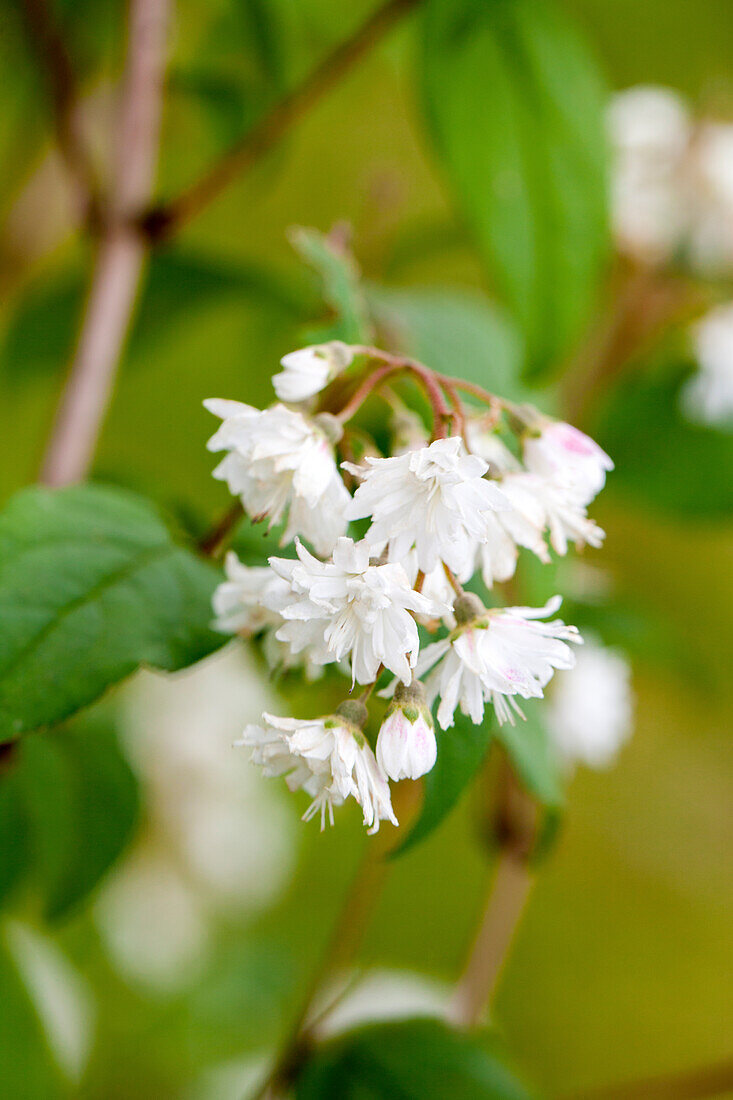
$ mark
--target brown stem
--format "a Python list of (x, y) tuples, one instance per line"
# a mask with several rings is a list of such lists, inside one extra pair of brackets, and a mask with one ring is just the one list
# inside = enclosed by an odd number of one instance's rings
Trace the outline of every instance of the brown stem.
[(227, 541), (228, 537), (244, 515), (244, 510), (240, 502), (236, 501), (208, 533), (199, 541), (198, 548), (203, 555), (214, 558), (218, 557)]
[[(322, 1022), (323, 1014), (315, 1022), (311, 1018), (314, 1005), (323, 990), (338, 972), (352, 961), (358, 950), (378, 902), (387, 873), (391, 865), (387, 857), (395, 838), (386, 828), (368, 841), (364, 855), (358, 867), (333, 928), (320, 964), (311, 979), (303, 1003), (271, 1072), (251, 1100), (273, 1098), (292, 1084), (306, 1059), (314, 1039), (314, 1024)], [(418, 808), (420, 796), (420, 783), (404, 781), (393, 788), (393, 804), (402, 828), (406, 827)]]
[(584, 425), (593, 406), (635, 356), (670, 325), (690, 320), (705, 306), (704, 294), (686, 279), (655, 267), (627, 265), (618, 269), (604, 315), (591, 332), (584, 346), (565, 372), (562, 396), (564, 413), (571, 422)]
[(698, 1100), (726, 1095), (733, 1089), (733, 1060), (712, 1065), (654, 1077), (607, 1086), (573, 1095), (569, 1100)]
[(453, 1021), (461, 1027), (473, 1027), (479, 1024), (492, 1001), (530, 892), (533, 880), (528, 860), (535, 843), (537, 828), (536, 809), (532, 801), (516, 780), (507, 760), (502, 762), (501, 784), (493, 836), (500, 843), (496, 866), (476, 935), (462, 974), (457, 984), (449, 1013)]
[(171, 202), (152, 209), (144, 216), (141, 223), (144, 231), (152, 241), (169, 236), (194, 217), (226, 188), (238, 174), (250, 167), (277, 144), (284, 134), (384, 37), (395, 24), (418, 4), (421, 0), (389, 0), (369, 16), (353, 35), (330, 52), (301, 83), (281, 100), (198, 181)]
[(146, 243), (134, 227), (134, 217), (148, 200), (152, 187), (158, 147), (168, 20), (168, 0), (130, 0), (127, 58), (122, 84), (116, 128), (117, 139), (110, 196), (77, 346), (56, 416), (41, 475), (43, 482), (57, 486), (79, 481), (87, 473), (110, 396), (119, 359), (130, 324), (146, 254)]
[(53, 14), (46, 0), (23, 0), (23, 9), (28, 33), (35, 45), (46, 76), (53, 110), (58, 148), (74, 186), (76, 203), (82, 215), (93, 228), (97, 228), (100, 220), (100, 206), (96, 174), (79, 122), (79, 99), (74, 71), (64, 40), (55, 22)]

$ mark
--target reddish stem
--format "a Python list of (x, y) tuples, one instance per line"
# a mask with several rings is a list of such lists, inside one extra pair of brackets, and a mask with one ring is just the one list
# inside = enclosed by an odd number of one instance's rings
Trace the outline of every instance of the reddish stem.
[(431, 406), (433, 417), (433, 438), (446, 438), (446, 421), (454, 417), (447, 405), (438, 375), (422, 364), (414, 360), (394, 355), (377, 348), (357, 346), (353, 349), (373, 360), (381, 361), (382, 365), (367, 376), (341, 411), (335, 415), (343, 423), (352, 418), (367, 398), (382, 381), (386, 377), (399, 372), (408, 372), (413, 374), (422, 385)]

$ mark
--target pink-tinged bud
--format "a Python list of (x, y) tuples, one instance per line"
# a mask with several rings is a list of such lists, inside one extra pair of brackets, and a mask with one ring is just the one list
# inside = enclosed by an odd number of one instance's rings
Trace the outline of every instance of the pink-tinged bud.
[(422, 682), (417, 681), (407, 687), (400, 683), (388, 709), (378, 735), (376, 751), (377, 761), (382, 771), (393, 781), (404, 779), (416, 779), (430, 771), (436, 762), (437, 748), (432, 717), (426, 704)]
[(561, 420), (545, 423), (539, 432), (524, 438), (523, 457), (529, 471), (553, 481), (557, 479), (574, 487), (579, 493), (583, 503), (588, 503), (602, 488), (605, 482), (606, 472), (613, 469), (613, 463), (609, 457), (589, 436)]

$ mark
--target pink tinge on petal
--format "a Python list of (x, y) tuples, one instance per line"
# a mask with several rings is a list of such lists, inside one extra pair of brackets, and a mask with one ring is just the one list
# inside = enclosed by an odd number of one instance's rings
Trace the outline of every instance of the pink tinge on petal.
[(565, 450), (578, 455), (590, 456), (595, 453), (595, 445), (591, 439), (581, 432), (570, 425), (559, 425), (557, 429), (558, 441)]

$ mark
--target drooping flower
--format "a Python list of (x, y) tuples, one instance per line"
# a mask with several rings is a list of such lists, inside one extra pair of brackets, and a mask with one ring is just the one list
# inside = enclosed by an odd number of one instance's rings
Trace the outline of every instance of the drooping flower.
[(713, 425), (723, 425), (730, 422), (733, 417), (733, 305), (725, 304), (714, 308), (692, 328), (692, 338), (699, 369), (684, 386), (681, 396), (684, 411), (693, 420)]
[(569, 543), (573, 543), (579, 548), (588, 545), (596, 548), (602, 545), (606, 533), (587, 514), (587, 509), (577, 488), (570, 484), (564, 484), (527, 474), (522, 486), (532, 492), (544, 511), (544, 523), (549, 533), (550, 544), (559, 556), (567, 553)]
[(353, 361), (353, 350), (341, 341), (332, 341), (325, 344), (311, 346), (289, 353), (281, 359), (282, 371), (273, 377), (273, 385), (278, 398), (282, 401), (293, 403), (302, 402), (317, 394)]
[(410, 686), (398, 684), (379, 731), (376, 750), (377, 762), (384, 773), (395, 782), (407, 778), (414, 780), (430, 771), (436, 763), (437, 747), (432, 717), (425, 701), (424, 687), (420, 681), (415, 680)]
[(443, 611), (425, 596), (413, 590), (403, 566), (399, 563), (371, 564), (369, 545), (343, 537), (338, 540), (331, 561), (323, 562), (313, 556), (296, 539), (297, 560), (271, 558), (272, 569), (289, 584), (289, 593), (283, 598), (278, 595), (277, 608), (285, 621), (277, 633), (278, 638), (289, 643), (294, 653), (310, 646), (315, 659), (325, 663), (350, 658), (353, 681), (368, 685), (375, 680), (382, 665), (408, 684), (417, 659), (419, 644), (417, 626), (411, 613), (438, 616)]
[(577, 657), (576, 666), (567, 674), (557, 677), (549, 694), (546, 712), (547, 725), (558, 753), (567, 766), (579, 761), (595, 769), (610, 766), (631, 732), (633, 707), (629, 665), (623, 655), (591, 639), (586, 639), (586, 644)]
[(227, 482), (230, 492), (240, 496), (245, 509), (253, 519), (269, 518), (271, 525), (288, 513), (287, 527), (282, 540), (283, 545), (299, 533), (309, 540), (319, 553), (327, 554), (347, 527), (346, 509), (351, 499), (336, 467), (332, 446), (323, 428), (314, 420), (307, 419), (299, 412), (277, 405), (262, 411), (235, 401), (212, 399), (203, 403), (209, 411), (222, 418), (223, 423), (207, 444), (210, 451), (226, 450), (227, 454), (214, 471), (214, 476)]
[(483, 459), (466, 453), (461, 437), (436, 440), (430, 446), (395, 457), (367, 460), (367, 469), (348, 465), (347, 469), (363, 479), (346, 513), (350, 519), (373, 518), (365, 540), (377, 550), (387, 546), (390, 561), (401, 561), (415, 547), (420, 570), (429, 574), (441, 561), (460, 576), (472, 567), (476, 543), (487, 541), (489, 534), (489, 515), (510, 506), (496, 485), (483, 477), (488, 468)]
[[(491, 588), (495, 582), (504, 582), (513, 576), (516, 568), (519, 546), (529, 549), (543, 562), (549, 562), (549, 555), (543, 536), (547, 518), (546, 508), (542, 498), (542, 489), (534, 475), (520, 472), (505, 474), (498, 483), (511, 506), (508, 510), (492, 513), (489, 518), (487, 540), (478, 545), (477, 566), (481, 568), (483, 580), (487, 587)], [(461, 580), (469, 579), (465, 575)]]
[(476, 724), (483, 720), (485, 704), (491, 701), (500, 722), (513, 720), (512, 711), (522, 714), (515, 697), (542, 697), (544, 688), (556, 670), (573, 668), (575, 655), (566, 642), (582, 643), (578, 630), (558, 620), (547, 622), (536, 621), (556, 612), (561, 602), (557, 596), (543, 608), (509, 608), (487, 611), (475, 597), (467, 594), (455, 602), (457, 626), (450, 636), (424, 648), (415, 674), (420, 675), (433, 668), (425, 684), (429, 702), (440, 696), (437, 718), (443, 730), (453, 725), (456, 706)]
[(303, 789), (313, 800), (303, 816), (306, 821), (319, 814), (323, 830), (327, 816), (333, 825), (333, 809), (351, 796), (362, 806), (364, 823), (371, 834), (378, 831), (380, 821), (385, 820), (398, 824), (392, 808), (389, 786), (358, 724), (341, 714), (307, 720), (277, 717), (265, 712), (262, 725), (248, 725), (237, 744), (251, 747), (253, 762), (262, 766), (266, 776), (275, 777), (284, 776), (291, 790)]
[(615, 468), (612, 460), (591, 438), (571, 425), (561, 421), (546, 421), (537, 434), (528, 434), (523, 441), (523, 459), (528, 470), (555, 485), (572, 488), (583, 505), (587, 505), (605, 485), (606, 472)]

